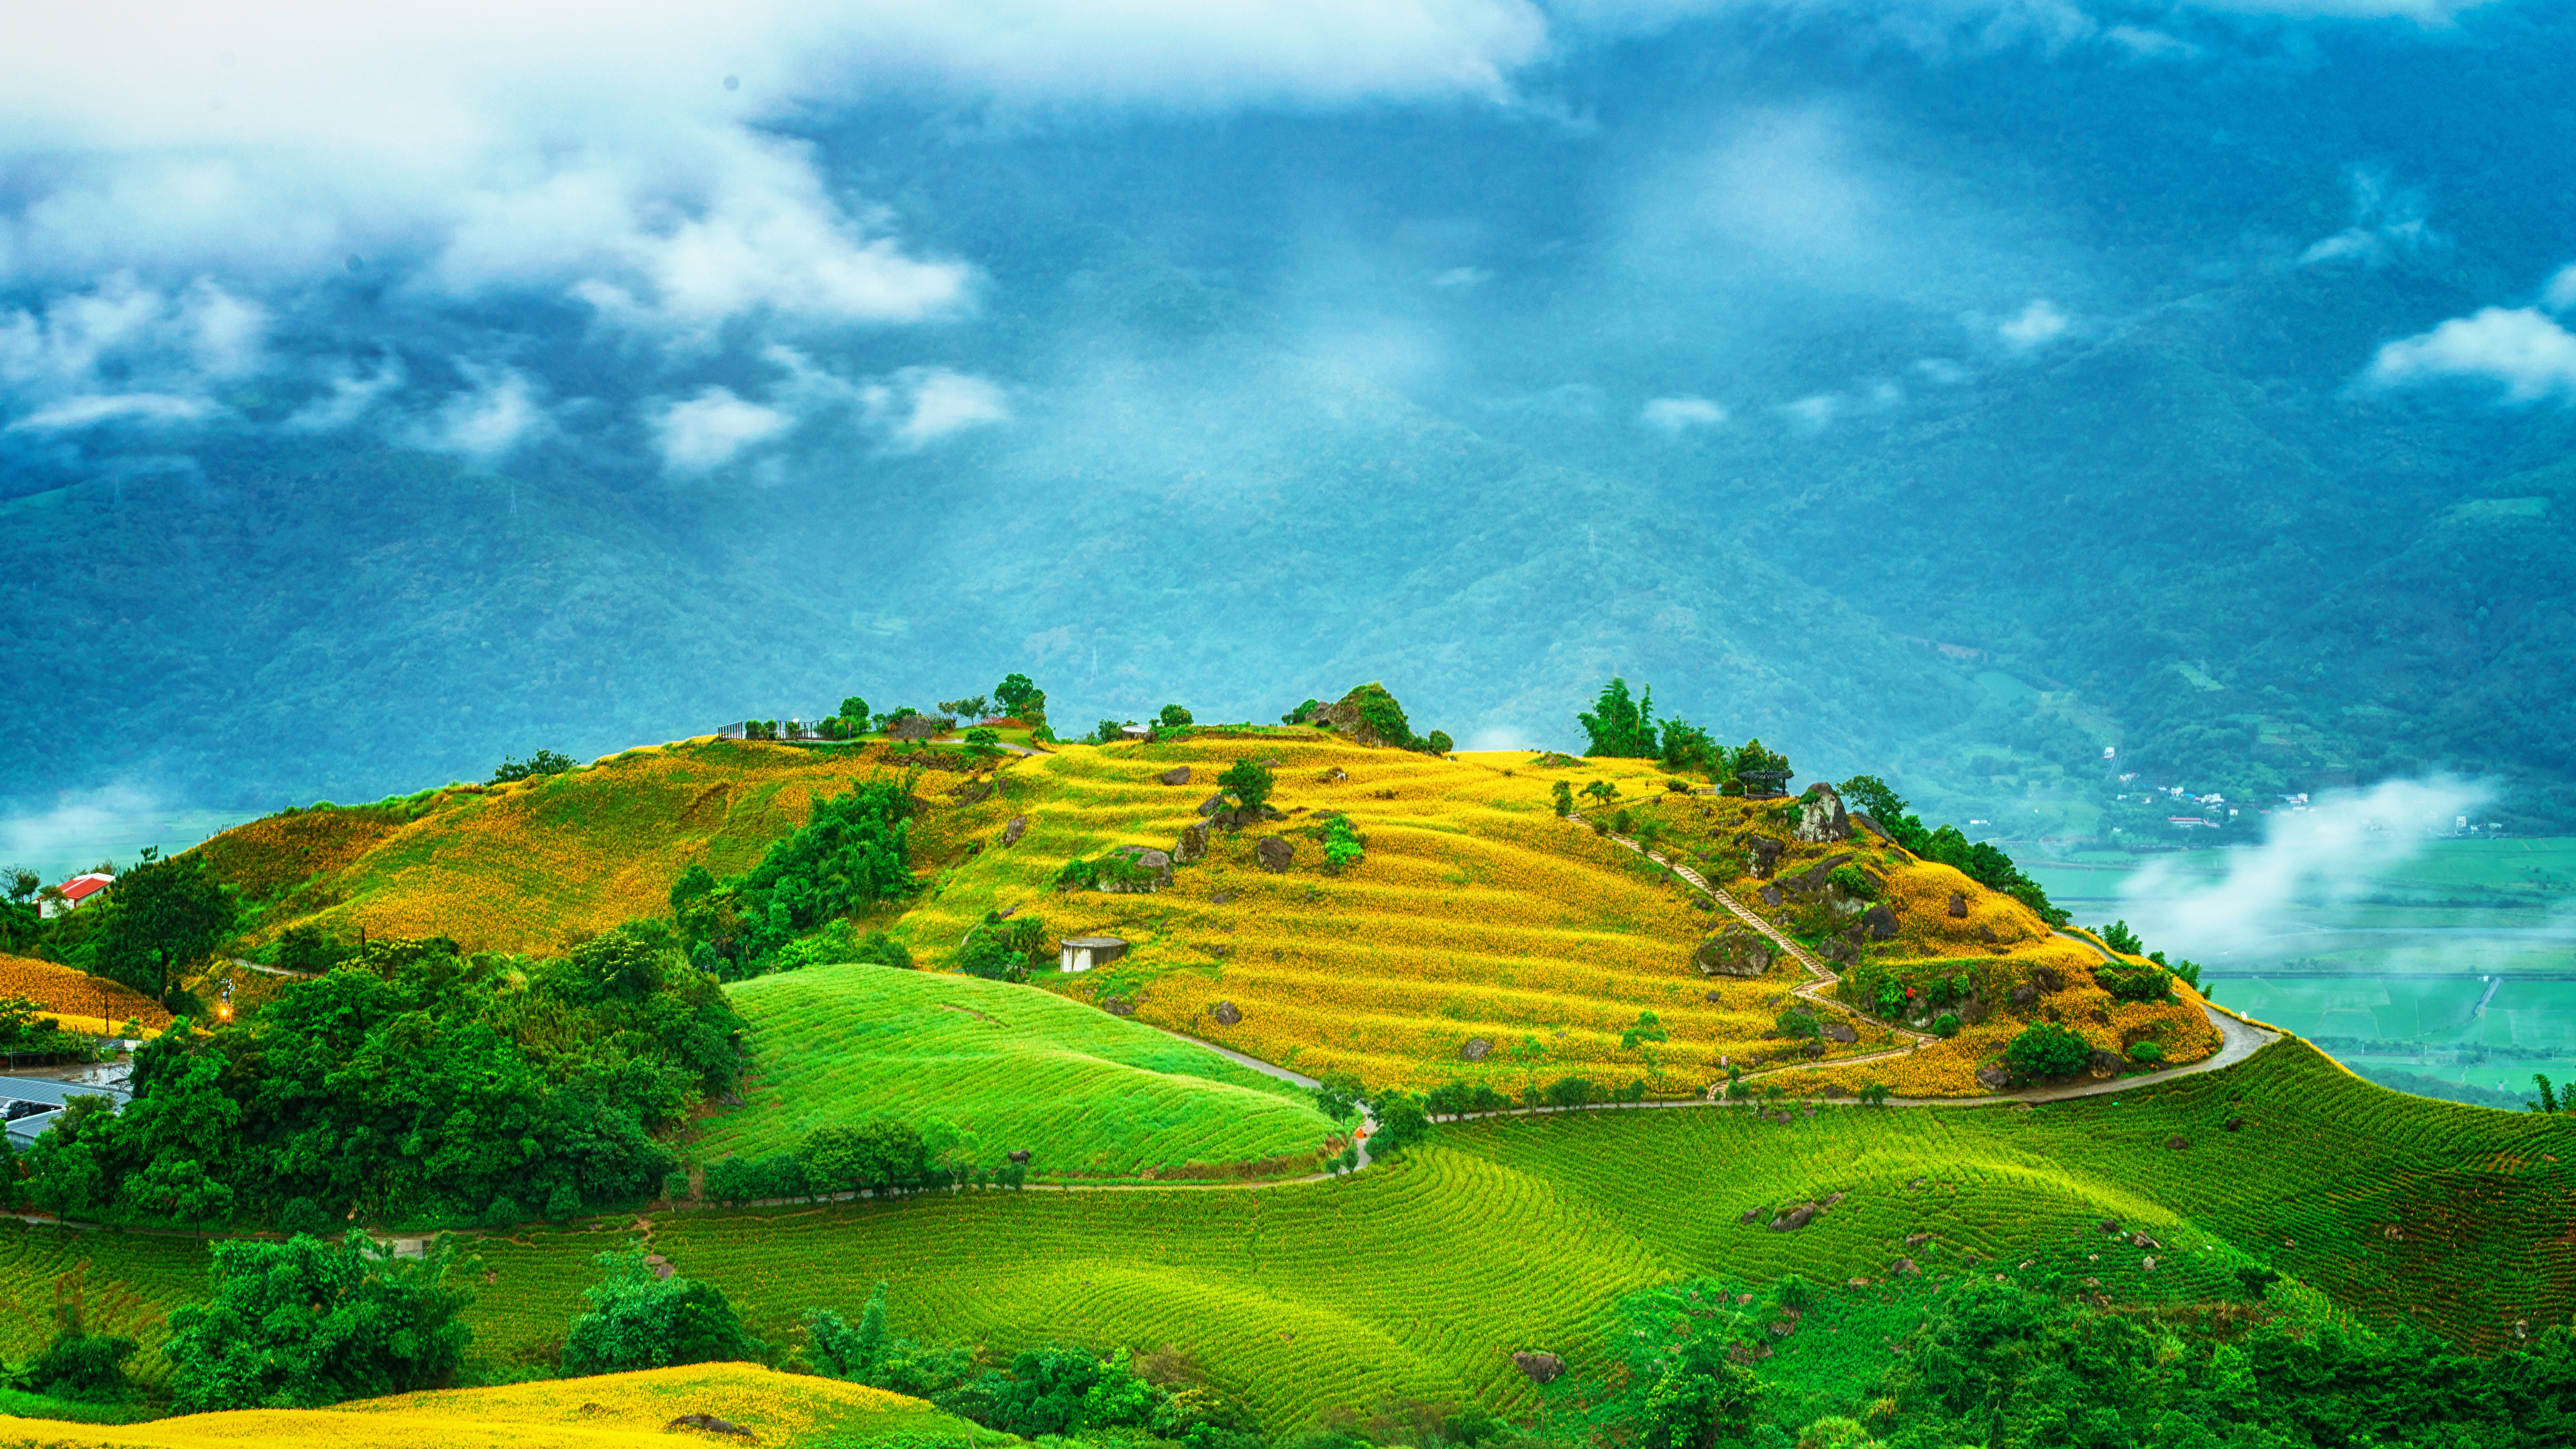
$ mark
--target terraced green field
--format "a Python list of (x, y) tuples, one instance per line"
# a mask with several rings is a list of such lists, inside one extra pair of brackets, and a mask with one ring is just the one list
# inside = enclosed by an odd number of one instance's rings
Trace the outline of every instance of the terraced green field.
[(1334, 1125), (1298, 1089), (1171, 1036), (1045, 992), (958, 975), (844, 964), (758, 978), (731, 988), (732, 1001), (749, 1022), (757, 1073), (740, 1108), (708, 1121), (691, 1151), (702, 1161), (791, 1150), (814, 1128), (890, 1113), (922, 1128), (941, 1121), (968, 1137), (968, 1155), (989, 1167), (1013, 1149), (1030, 1150), (1032, 1178), (1274, 1176), (1312, 1171)]
[[(2227, 1071), (2037, 1109), (1829, 1109), (1785, 1125), (1723, 1110), (1643, 1110), (1501, 1119), (1445, 1128), (1408, 1162), (1345, 1179), (1265, 1188), (993, 1192), (909, 1201), (659, 1216), (652, 1241), (687, 1273), (722, 1286), (776, 1342), (809, 1306), (855, 1307), (876, 1280), (891, 1283), (898, 1327), (916, 1337), (1003, 1350), (1041, 1340), (1192, 1348), (1214, 1379), (1246, 1393), (1272, 1428), (1392, 1394), (1526, 1407), (1534, 1397), (1507, 1357), (1526, 1346), (1566, 1353), (1578, 1377), (1600, 1371), (1604, 1314), (1620, 1292), (1687, 1273), (1885, 1280), (1899, 1255), (1940, 1276), (2051, 1264), (2096, 1277), (2116, 1302), (2204, 1295), (2249, 1260), (2296, 1274), (2367, 1317), (2409, 1316), (2468, 1345), (2491, 1347), (2576, 1312), (2576, 1257), (2563, 1206), (2576, 1183), (2576, 1125), (2435, 1102), (2372, 1088), (2293, 1039)], [(596, 1253), (633, 1229), (623, 1218), (583, 1232), (534, 1229), (480, 1248), (494, 1275), (471, 1314), (483, 1358), (542, 1357), (564, 1332)], [(154, 1311), (198, 1292), (199, 1248), (183, 1241), (12, 1227), (0, 1231), (0, 1285), (13, 1327), (5, 1351), (24, 1354), (54, 1274), (86, 1258), (92, 1286), (121, 1282)], [(1847, 1196), (1800, 1231), (1775, 1232), (1741, 1214), (1838, 1192)], [(2104, 1217), (2155, 1235), (2149, 1250), (2098, 1233)]]

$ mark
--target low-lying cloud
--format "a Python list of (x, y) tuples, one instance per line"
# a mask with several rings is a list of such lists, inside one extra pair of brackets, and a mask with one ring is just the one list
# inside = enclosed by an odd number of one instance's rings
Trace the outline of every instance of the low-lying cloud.
[(1640, 420), (1646, 426), (1674, 435), (1698, 429), (1715, 427), (1724, 423), (1729, 415), (1726, 408), (1706, 398), (1695, 396), (1677, 396), (1652, 399), (1641, 409)]
[(2383, 345), (2362, 376), (2368, 386), (2399, 388), (2438, 382), (2483, 382), (2500, 386), (2506, 403), (2531, 403), (2553, 398), (2576, 402), (2576, 337), (2540, 309), (2488, 307), (2468, 317), (2450, 319), (2423, 333)]
[(2424, 779), (2386, 782), (2362, 792), (2322, 797), (2307, 811), (2273, 813), (2263, 844), (2225, 852), (2225, 874), (2205, 885), (2167, 860), (2156, 860), (2130, 877), (2123, 891), (2123, 915), (2149, 944), (2181, 957), (2207, 959), (2254, 946), (2287, 930), (2298, 905), (2348, 901), (2366, 893), (2389, 872), (2422, 852), (2435, 831), (2449, 831), (2458, 817), (2474, 813), (2495, 796), (2490, 783), (2436, 775)]

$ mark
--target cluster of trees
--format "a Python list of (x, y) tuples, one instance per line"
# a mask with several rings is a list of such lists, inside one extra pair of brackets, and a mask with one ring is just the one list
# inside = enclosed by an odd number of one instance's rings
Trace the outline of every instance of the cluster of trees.
[(726, 1157), (706, 1167), (703, 1190), (707, 1199), (728, 1205), (775, 1199), (819, 1197), (859, 1191), (879, 1194), (987, 1186), (1017, 1188), (1025, 1182), (1025, 1167), (1015, 1163), (988, 1165), (978, 1161), (980, 1142), (937, 1118), (926, 1132), (891, 1116), (879, 1116), (861, 1124), (829, 1126), (813, 1130), (795, 1150), (758, 1158)]
[(494, 771), (490, 783), (497, 784), (514, 782), (541, 776), (568, 772), (575, 767), (575, 762), (563, 753), (541, 748), (524, 761), (508, 756)]
[(1590, 757), (1656, 759), (1671, 771), (1698, 775), (1724, 785), (1740, 772), (1788, 771), (1787, 761), (1762, 747), (1757, 739), (1734, 752), (1716, 742), (1708, 731), (1677, 717), (1660, 721), (1655, 718), (1651, 686), (1633, 697), (1623, 677), (1614, 676), (1601, 690), (1592, 709), (1576, 716), (1589, 741), (1585, 754)]
[(359, 962), (300, 985), (243, 1019), (208, 1033), (182, 1022), (135, 1053), (128, 1108), (113, 1114), (103, 1098), (76, 1098), (22, 1157), (26, 1199), (67, 1216), (206, 1225), (263, 1218), (295, 1231), (343, 1221), (513, 1221), (652, 1197), (676, 1163), (651, 1134), (680, 1123), (696, 1100), (733, 1089), (742, 1070), (741, 1023), (713, 978), (691, 969), (666, 925), (638, 921), (547, 961), (460, 952), (450, 940), (371, 942)]
[(691, 865), (672, 886), (670, 900), (678, 932), (696, 968), (727, 982), (761, 974), (778, 966), (780, 953), (801, 934), (864, 909), (908, 896), (914, 888), (909, 851), (911, 821), (921, 808), (910, 779), (862, 781), (840, 794), (815, 802), (804, 827), (772, 846), (759, 864), (741, 876), (720, 882), (703, 866)]
[(1951, 866), (1986, 887), (2013, 896), (2052, 926), (2065, 926), (2072, 917), (2052, 904), (2041, 886), (2020, 871), (2009, 855), (1988, 842), (1971, 842), (1953, 825), (1930, 829), (1907, 810), (1907, 803), (1880, 777), (1861, 774), (1841, 783), (1837, 790), (1848, 806), (1873, 818), (1896, 843), (1920, 858)]
[[(990, 980), (1024, 982), (1044, 958), (1048, 938), (1044, 919), (1033, 915), (1003, 916), (988, 911), (985, 919), (969, 930), (958, 946), (941, 960), (946, 968)], [(1122, 868), (1138, 877), (1145, 873), (1126, 856), (1110, 855), (1088, 862), (1069, 862), (1064, 872), (1073, 872), (1077, 866), (1089, 866), (1092, 872), (1091, 885)], [(1068, 886), (1069, 876), (1060, 871), (1058, 887)]]
[(2087, 1305), (2046, 1272), (2029, 1284), (1976, 1276), (1930, 1299), (1879, 1370), (1827, 1388), (1804, 1375), (1772, 1381), (1756, 1368), (1777, 1329), (1832, 1306), (1829, 1293), (1790, 1275), (1765, 1288), (1701, 1278), (1633, 1294), (1619, 1304), (1618, 1327), (1607, 1339), (1623, 1370), (1589, 1410), (1535, 1436), (1551, 1442), (1585, 1435), (1657, 1449), (1887, 1449), (1976, 1444), (2344, 1449), (2360, 1445), (2544, 1446), (2576, 1442), (2576, 1340), (2564, 1326), (2543, 1330), (2530, 1346), (2474, 1358), (2404, 1324), (2366, 1331), (2280, 1308), (2299, 1295), (2268, 1270), (2240, 1269), (2233, 1312), (2151, 1312)]

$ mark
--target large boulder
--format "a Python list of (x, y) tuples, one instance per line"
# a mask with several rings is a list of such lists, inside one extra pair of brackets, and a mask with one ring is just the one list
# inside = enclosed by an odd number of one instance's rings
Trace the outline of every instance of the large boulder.
[(2109, 1051), (2097, 1048), (2089, 1056), (2086, 1067), (2088, 1074), (2098, 1079), (2106, 1079), (2118, 1076), (2125, 1065), (2121, 1057)]
[(1480, 1062), (1490, 1054), (1494, 1044), (1489, 1038), (1477, 1037), (1466, 1041), (1461, 1050), (1461, 1058), (1468, 1062)]
[(1844, 803), (1831, 785), (1819, 782), (1807, 788), (1798, 803), (1799, 819), (1792, 832), (1798, 840), (1811, 844), (1831, 843), (1851, 839), (1852, 827)]
[(1175, 864), (1194, 864), (1204, 860), (1208, 850), (1210, 826), (1205, 822), (1185, 827), (1172, 850), (1171, 857)]
[(1001, 837), (1002, 844), (1006, 847), (1017, 843), (1024, 835), (1028, 826), (1028, 819), (1026, 814), (1013, 816), (1005, 825)]
[(1820, 1030), (1825, 1039), (1840, 1044), (1856, 1044), (1859, 1038), (1856, 1028), (1841, 1020), (1828, 1020), (1820, 1024)]
[(1182, 765), (1163, 772), (1156, 777), (1159, 783), (1166, 786), (1183, 786), (1191, 782), (1192, 772), (1190, 766)]
[(1552, 1353), (1528, 1351), (1516, 1351), (1511, 1356), (1513, 1364), (1534, 1384), (1543, 1385), (1553, 1382), (1565, 1372), (1564, 1362), (1559, 1356)]
[(2008, 1001), (2011, 1008), (2018, 1013), (2026, 1013), (2036, 1005), (2039, 993), (2035, 985), (2026, 982), (2012, 988), (2008, 994)]
[(1787, 847), (1784, 842), (1768, 836), (1752, 835), (1745, 838), (1744, 842), (1750, 851), (1752, 863), (1752, 874), (1759, 879), (1770, 879)]
[(1871, 938), (1879, 940), (1893, 939), (1898, 933), (1899, 925), (1896, 915), (1890, 906), (1883, 902), (1871, 906), (1863, 917), (1863, 922)]
[(1821, 1209), (1821, 1205), (1812, 1201), (1797, 1204), (1776, 1215), (1769, 1225), (1772, 1231), (1794, 1231), (1804, 1227)]
[(1962, 892), (1951, 892), (1946, 913), (1953, 919), (1965, 919), (1969, 914), (1969, 904), (1967, 896)]
[(1693, 952), (1692, 961), (1704, 974), (1744, 978), (1760, 977), (1770, 970), (1776, 958), (1775, 949), (1767, 937), (1746, 927), (1736, 926), (1705, 942)]
[(1992, 1091), (2003, 1091), (2011, 1086), (2011, 1076), (2008, 1069), (1999, 1064), (1988, 1064), (1977, 1069), (1975, 1075), (1980, 1084)]
[(1387, 738), (1369, 724), (1361, 707), (1361, 701), (1373, 694), (1392, 703), (1381, 684), (1374, 683), (1351, 690), (1341, 701), (1319, 707), (1306, 722), (1363, 745), (1374, 747), (1402, 747), (1408, 744), (1407, 740)]
[(1274, 873), (1284, 873), (1290, 868), (1294, 857), (1294, 846), (1290, 841), (1277, 837), (1267, 837), (1255, 842), (1254, 851), (1257, 864), (1264, 870)]
[(2064, 983), (2058, 972), (2047, 966), (2039, 966), (2032, 969), (2029, 980), (2042, 994), (2052, 994), (2064, 990)]
[(1116, 847), (1110, 854), (1124, 856), (1147, 874), (1148, 880), (1132, 884), (1114, 881), (1103, 882), (1100, 889), (1114, 893), (1151, 892), (1170, 886), (1173, 882), (1173, 856), (1162, 850), (1138, 846)]
[(1239, 1008), (1229, 1000), (1218, 1002), (1211, 1012), (1212, 1017), (1220, 1024), (1229, 1027), (1240, 1023), (1243, 1015)]

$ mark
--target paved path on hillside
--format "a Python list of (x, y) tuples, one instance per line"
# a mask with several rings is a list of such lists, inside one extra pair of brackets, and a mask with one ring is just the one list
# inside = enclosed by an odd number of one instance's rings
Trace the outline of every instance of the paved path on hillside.
[[(1605, 831), (1605, 837), (1669, 870), (1768, 939), (1804, 969), (1809, 979), (1793, 989), (1792, 994), (1831, 1011), (1874, 1025), (1885, 1025), (1827, 994), (1839, 981), (1838, 975), (1800, 943), (1690, 867), (1670, 859), (1625, 836)], [(1898, 1036), (1912, 1041), (1909, 1047), (1855, 1057), (1831, 1059), (1830, 1065), (1846, 1066), (1886, 1060), (1905, 1055), (1938, 1038), (1901, 1027), (1887, 1027)], [(1575, 812), (1565, 818), (1589, 826), (1587, 819)], [(1795, 1065), (1748, 1076), (1800, 1069)]]

